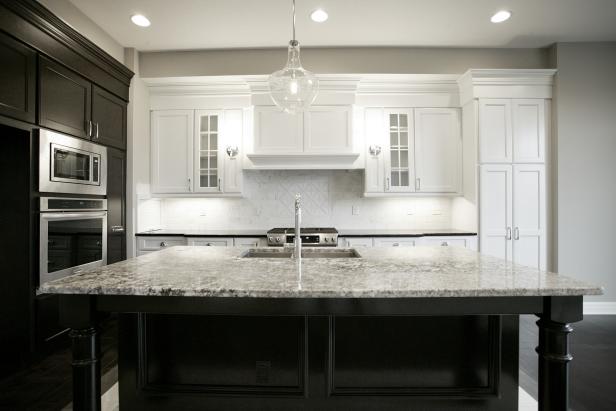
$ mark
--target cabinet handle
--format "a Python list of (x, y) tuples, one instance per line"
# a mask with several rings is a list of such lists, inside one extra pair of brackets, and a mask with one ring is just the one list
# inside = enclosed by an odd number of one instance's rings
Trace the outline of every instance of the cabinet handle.
[(507, 227), (506, 232), (506, 238), (507, 240), (511, 240), (512, 238), (511, 227)]
[(192, 191), (191, 184), (191, 179), (190, 177), (187, 179), (188, 183), (188, 191), (190, 192)]
[(519, 232), (519, 228), (517, 227), (515, 227), (514, 232), (514, 240), (518, 240), (520, 239)]
[(97, 121), (95, 124), (95, 136), (94, 138), (98, 140), (99, 138), (99, 124)]
[(124, 232), (124, 227), (122, 226), (112, 226), (111, 228), (111, 232), (117, 233), (121, 233)]
[(222, 185), (221, 178), (218, 178), (218, 187), (219, 191), (223, 192), (222, 191)]
[(92, 132), (93, 124), (91, 120), (89, 120), (88, 123), (87, 137), (92, 137)]
[(399, 243), (394, 243), (392, 244), (394, 247), (398, 247), (399, 245)]
[(369, 148), (370, 155), (377, 156), (381, 153), (381, 146), (377, 145), (370, 145)]
[(415, 187), (417, 191), (420, 191), (421, 189), (421, 180), (420, 178), (416, 178)]
[(441, 244), (441, 246), (448, 246), (449, 245), (447, 241), (443, 241)]
[(390, 189), (390, 179), (388, 176), (386, 179), (386, 191), (389, 191)]
[(207, 245), (205, 246), (213, 246), (213, 244), (209, 242), (205, 244)]
[(160, 247), (167, 247), (168, 244), (164, 241), (163, 240), (160, 244)]

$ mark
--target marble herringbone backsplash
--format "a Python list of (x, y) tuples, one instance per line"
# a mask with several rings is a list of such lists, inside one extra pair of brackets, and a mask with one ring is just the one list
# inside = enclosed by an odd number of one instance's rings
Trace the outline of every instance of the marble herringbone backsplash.
[(340, 229), (373, 228), (382, 229), (395, 228), (414, 229), (451, 228), (452, 200), (447, 197), (383, 198), (363, 198), (363, 171), (286, 171), (244, 171), (244, 198), (169, 198), (157, 200), (147, 200), (140, 205), (139, 231), (152, 228), (187, 229), (267, 229), (278, 226), (292, 226), (294, 219), (294, 193), (302, 194), (303, 226), (334, 226)]

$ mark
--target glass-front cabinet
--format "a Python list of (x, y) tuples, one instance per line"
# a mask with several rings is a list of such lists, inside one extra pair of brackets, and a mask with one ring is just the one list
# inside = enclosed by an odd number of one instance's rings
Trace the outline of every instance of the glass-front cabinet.
[(415, 179), (413, 161), (414, 156), (413, 117), (413, 110), (385, 110), (385, 118), (388, 135), (385, 156), (385, 165), (386, 169), (385, 178), (385, 191), (394, 192), (410, 192), (415, 191)]
[(220, 152), (219, 146), (223, 116), (221, 111), (197, 111), (194, 150), (196, 167), (195, 168), (195, 192), (204, 192), (221, 191), (221, 177), (219, 172)]

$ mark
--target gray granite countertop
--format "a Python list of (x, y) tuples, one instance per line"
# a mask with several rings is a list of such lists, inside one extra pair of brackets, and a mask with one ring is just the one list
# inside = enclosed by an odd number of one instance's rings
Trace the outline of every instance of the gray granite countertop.
[(156, 229), (152, 230), (144, 231), (136, 233), (136, 236), (174, 236), (197, 237), (267, 237), (266, 230), (260, 229), (216, 229), (218, 230), (210, 229)]
[(359, 249), (362, 258), (331, 259), (319, 258), (302, 260), (300, 277), (295, 260), (284, 258), (241, 258), (246, 249), (215, 247), (183, 247), (174, 247), (46, 283), (40, 287), (39, 293), (73, 294), (228, 297), (295, 298), (396, 298), (429, 297), (528, 296), (598, 295), (602, 293), (602, 288), (561, 275), (512, 264), (500, 259), (481, 255), (473, 251), (456, 247), (373, 248)]

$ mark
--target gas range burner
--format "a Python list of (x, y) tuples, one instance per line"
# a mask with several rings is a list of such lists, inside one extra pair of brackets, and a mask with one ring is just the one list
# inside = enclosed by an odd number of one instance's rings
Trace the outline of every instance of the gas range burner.
[[(302, 246), (337, 246), (338, 238), (338, 231), (332, 227), (302, 227), (301, 230)], [(268, 246), (288, 246), (293, 245), (295, 229), (293, 228), (275, 228), (267, 231)]]

